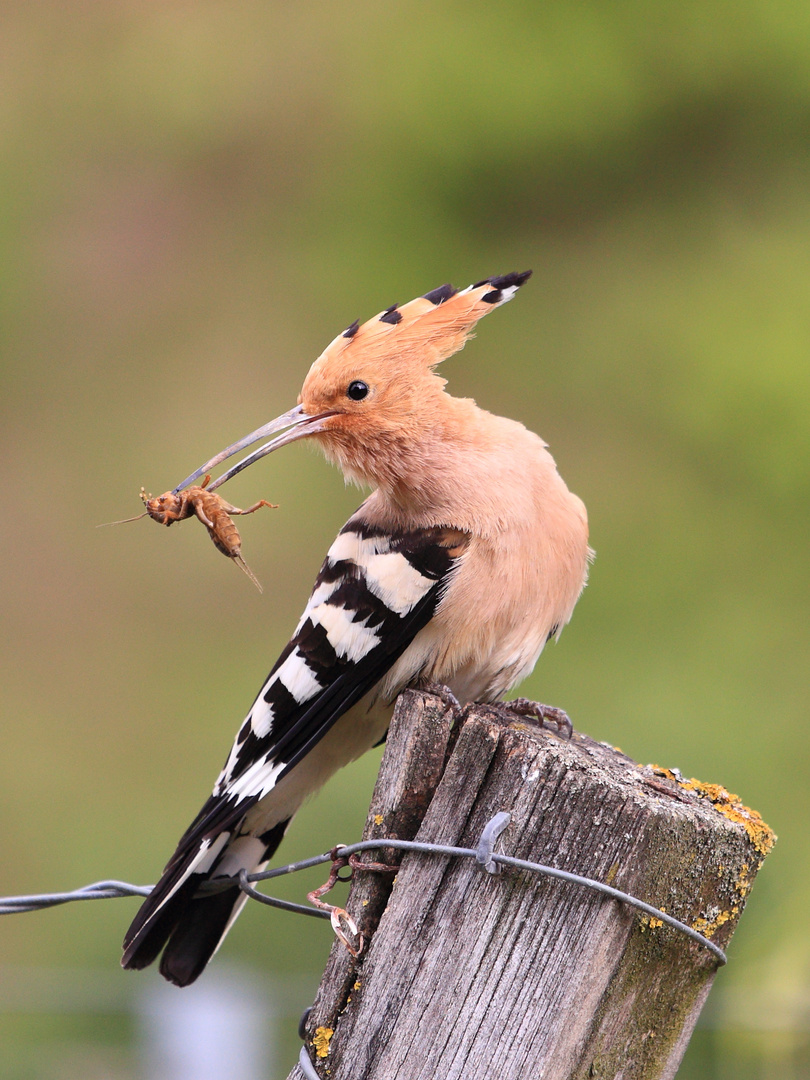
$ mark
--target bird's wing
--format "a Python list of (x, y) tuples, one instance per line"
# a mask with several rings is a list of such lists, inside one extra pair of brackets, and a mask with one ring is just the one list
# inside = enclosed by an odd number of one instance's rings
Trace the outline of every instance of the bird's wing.
[(319, 742), (335, 722), (373, 687), (431, 619), (453, 568), (468, 544), (468, 535), (446, 527), (397, 532), (370, 526), (356, 516), (341, 531), (329, 551), (300, 622), (258, 694), (240, 730), (210, 798), (183, 837), (169, 866), (185, 860), (197, 845), (231, 828), (261, 799)]
[[(143, 967), (154, 958), (202, 880), (215, 874), (229, 844), (239, 835), (244, 816), (319, 742), (341, 716), (374, 687), (432, 617), (452, 571), (468, 545), (468, 534), (444, 527), (395, 532), (364, 523), (361, 508), (339, 534), (328, 553), (298, 627), (259, 692), (239, 732), (213, 792), (180, 841), (161, 878), (140, 909), (125, 938), (124, 967)], [(295, 808), (277, 807), (278, 824), (258, 839), (274, 849)]]

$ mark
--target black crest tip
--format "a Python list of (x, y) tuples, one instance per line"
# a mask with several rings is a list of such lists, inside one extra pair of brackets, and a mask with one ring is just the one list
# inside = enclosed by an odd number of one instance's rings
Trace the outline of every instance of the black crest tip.
[(438, 306), (457, 294), (458, 290), (451, 284), (447, 283), (425, 294), (424, 298)]
[(355, 320), (343, 333), (342, 336), (349, 339), (353, 338), (359, 328), (359, 320)]
[(489, 283), (496, 290), (500, 290), (511, 287), (520, 287), (532, 276), (533, 270), (528, 270), (523, 272), (513, 272), (506, 275), (493, 277), (479, 281), (472, 288), (478, 288)]
[(399, 323), (402, 319), (402, 314), (397, 310), (398, 305), (394, 304), (381, 315), (379, 321), (395, 325)]
[[(531, 276), (532, 270), (520, 273), (513, 273), (499, 277), (494, 277), (480, 282), (477, 287), (488, 284), (492, 286), (492, 290), (484, 294), (481, 298), (482, 302), (490, 304), (499, 304), (505, 299), (510, 299), (518, 288)], [(504, 290), (510, 290), (509, 295), (504, 297)]]

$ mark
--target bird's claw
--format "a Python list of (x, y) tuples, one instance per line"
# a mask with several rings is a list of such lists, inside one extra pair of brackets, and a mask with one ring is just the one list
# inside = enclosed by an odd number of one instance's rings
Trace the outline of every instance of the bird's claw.
[(563, 709), (539, 703), (526, 698), (519, 698), (503, 703), (499, 708), (523, 717), (538, 720), (541, 726), (567, 740), (571, 738), (573, 731), (573, 725), (568, 715)]
[(443, 684), (432, 682), (424, 682), (419, 684), (419, 689), (424, 692), (430, 694), (439, 698), (447, 708), (451, 709), (455, 720), (459, 719), (465, 710), (449, 687)]

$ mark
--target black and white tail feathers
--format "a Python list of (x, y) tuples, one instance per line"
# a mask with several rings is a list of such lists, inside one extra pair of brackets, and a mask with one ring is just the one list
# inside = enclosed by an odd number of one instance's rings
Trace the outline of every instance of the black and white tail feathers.
[[(233, 885), (219, 892), (200, 894), (200, 885), (211, 878), (236, 876), (242, 868), (251, 873), (264, 866), (279, 845), (300, 799), (290, 806), (276, 787), (305, 757), (318, 750), (318, 744), (340, 718), (374, 688), (432, 617), (451, 571), (467, 544), (467, 534), (441, 528), (396, 533), (364, 522), (361, 509), (337, 537), (328, 554), (297, 629), (269, 675), (240, 730), (212, 794), (183, 837), (157, 885), (142, 906), (125, 937), (123, 967), (146, 968), (164, 950), (159, 971), (179, 987), (195, 981), (217, 949), (245, 901), (245, 895)], [(347, 738), (346, 760), (326, 762), (321, 780), (364, 750)]]
[[(149, 966), (166, 946), (160, 964), (160, 972), (169, 981), (179, 986), (185, 986), (196, 980), (212, 957), (247, 898), (238, 887), (228, 887), (219, 892), (196, 895), (202, 883), (210, 876), (203, 873), (188, 873), (200, 848), (198, 842), (186, 845), (184, 837), (158, 884), (140, 909), (125, 938), (122, 964), (125, 968), (140, 969)], [(285, 820), (269, 830), (262, 838), (265, 843), (264, 853), (253, 870), (266, 863), (281, 843), (290, 820)]]

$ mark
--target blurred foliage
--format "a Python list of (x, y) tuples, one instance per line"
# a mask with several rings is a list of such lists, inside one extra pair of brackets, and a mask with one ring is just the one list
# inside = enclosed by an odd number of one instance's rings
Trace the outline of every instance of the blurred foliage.
[[(63, 889), (106, 876), (152, 881), (207, 790), (259, 682), (295, 622), (326, 546), (358, 499), (318, 457), (297, 446), (233, 482), (228, 497), (280, 501), (281, 510), (244, 523), (245, 556), (266, 587), (261, 599), (195, 528), (164, 533), (142, 522), (96, 533), (95, 524), (138, 512), (138, 486), (162, 491), (220, 446), (292, 406), (309, 362), (344, 325), (439, 285), (534, 266), (535, 279), (446, 369), (451, 391), (522, 420), (549, 440), (565, 479), (588, 504), (598, 561), (572, 624), (522, 691), (566, 706), (579, 727), (633, 754), (727, 786), (763, 813), (781, 839), (760, 877), (713, 996), (728, 1012), (700, 1034), (683, 1067), (683, 1076), (808, 1076), (808, 836), (806, 828), (808, 597), (807, 543), (810, 484), (810, 8), (777, 0), (526, 3), (237, 3), (7, 4), (0, 19), (0, 431), (5, 473), (0, 574), (3, 858), (0, 893)], [(3, 963), (116, 966), (120, 939), (135, 905), (121, 901), (10, 919), (0, 925)], [(319, 973), (329, 930), (249, 909), (227, 942), (229, 956), (269, 971)], [(301, 813), (283, 853), (293, 859), (359, 834), (378, 758), (372, 755), (339, 777)]]

